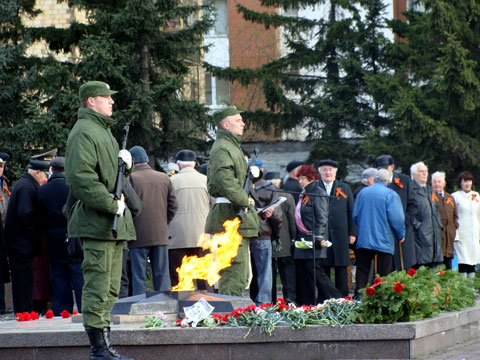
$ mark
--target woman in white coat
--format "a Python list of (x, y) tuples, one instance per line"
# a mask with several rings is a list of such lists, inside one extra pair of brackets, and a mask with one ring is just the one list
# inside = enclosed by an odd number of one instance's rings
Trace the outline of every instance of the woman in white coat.
[(452, 194), (454, 198), (457, 207), (459, 227), (457, 231), (454, 244), (458, 259), (460, 273), (464, 273), (470, 277), (475, 276), (475, 265), (480, 264), (480, 193), (472, 191), (473, 177), (469, 171), (464, 171), (458, 175), (458, 183), (460, 190)]

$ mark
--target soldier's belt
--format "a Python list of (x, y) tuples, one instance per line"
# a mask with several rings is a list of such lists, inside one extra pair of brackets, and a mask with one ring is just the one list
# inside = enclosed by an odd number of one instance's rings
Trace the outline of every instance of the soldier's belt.
[(224, 197), (218, 197), (215, 202), (216, 204), (223, 203), (231, 203), (231, 201)]

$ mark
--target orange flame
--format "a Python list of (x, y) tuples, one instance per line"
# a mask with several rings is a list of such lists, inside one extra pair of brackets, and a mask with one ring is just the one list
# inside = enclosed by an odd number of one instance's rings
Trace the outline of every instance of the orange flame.
[(172, 291), (187, 291), (196, 290), (192, 279), (199, 279), (206, 280), (211, 285), (217, 282), (221, 277), (218, 273), (223, 269), (229, 267), (233, 258), (237, 255), (239, 245), (241, 245), (242, 237), (238, 232), (238, 228), (241, 222), (239, 218), (225, 221), (223, 225), (226, 231), (218, 234), (214, 234), (212, 238), (206, 234), (202, 234), (197, 244), (205, 250), (210, 248), (210, 253), (200, 258), (196, 256), (184, 256), (182, 260), (182, 265), (177, 270), (179, 282), (176, 286), (172, 287)]

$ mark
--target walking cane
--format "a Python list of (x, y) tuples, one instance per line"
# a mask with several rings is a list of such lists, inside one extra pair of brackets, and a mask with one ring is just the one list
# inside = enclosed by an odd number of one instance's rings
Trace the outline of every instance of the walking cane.
[(404, 268), (403, 253), (402, 247), (402, 243), (399, 243), (399, 251), (400, 257), (401, 269), (403, 272)]

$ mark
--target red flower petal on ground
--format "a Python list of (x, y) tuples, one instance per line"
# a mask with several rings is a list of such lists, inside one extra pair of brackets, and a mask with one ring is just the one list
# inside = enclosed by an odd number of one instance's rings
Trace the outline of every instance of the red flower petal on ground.
[(402, 283), (396, 282), (394, 287), (394, 291), (395, 293), (399, 293), (403, 291), (404, 287)]
[(50, 319), (54, 317), (54, 314), (52, 310), (48, 310), (45, 315), (45, 318)]
[(62, 318), (68, 318), (70, 317), (70, 313), (66, 310), (63, 310), (60, 315), (61, 315)]
[(374, 284), (377, 284), (382, 282), (382, 281), (381, 277), (378, 277), (374, 279)]
[(375, 290), (371, 287), (368, 287), (366, 290), (366, 295), (369, 296), (373, 296), (375, 294)]
[(416, 273), (416, 270), (412, 268), (410, 268), (409, 272), (408, 270), (408, 275), (413, 277)]
[(31, 312), (31, 318), (32, 320), (36, 320), (39, 319), (39, 314), (35, 312)]

